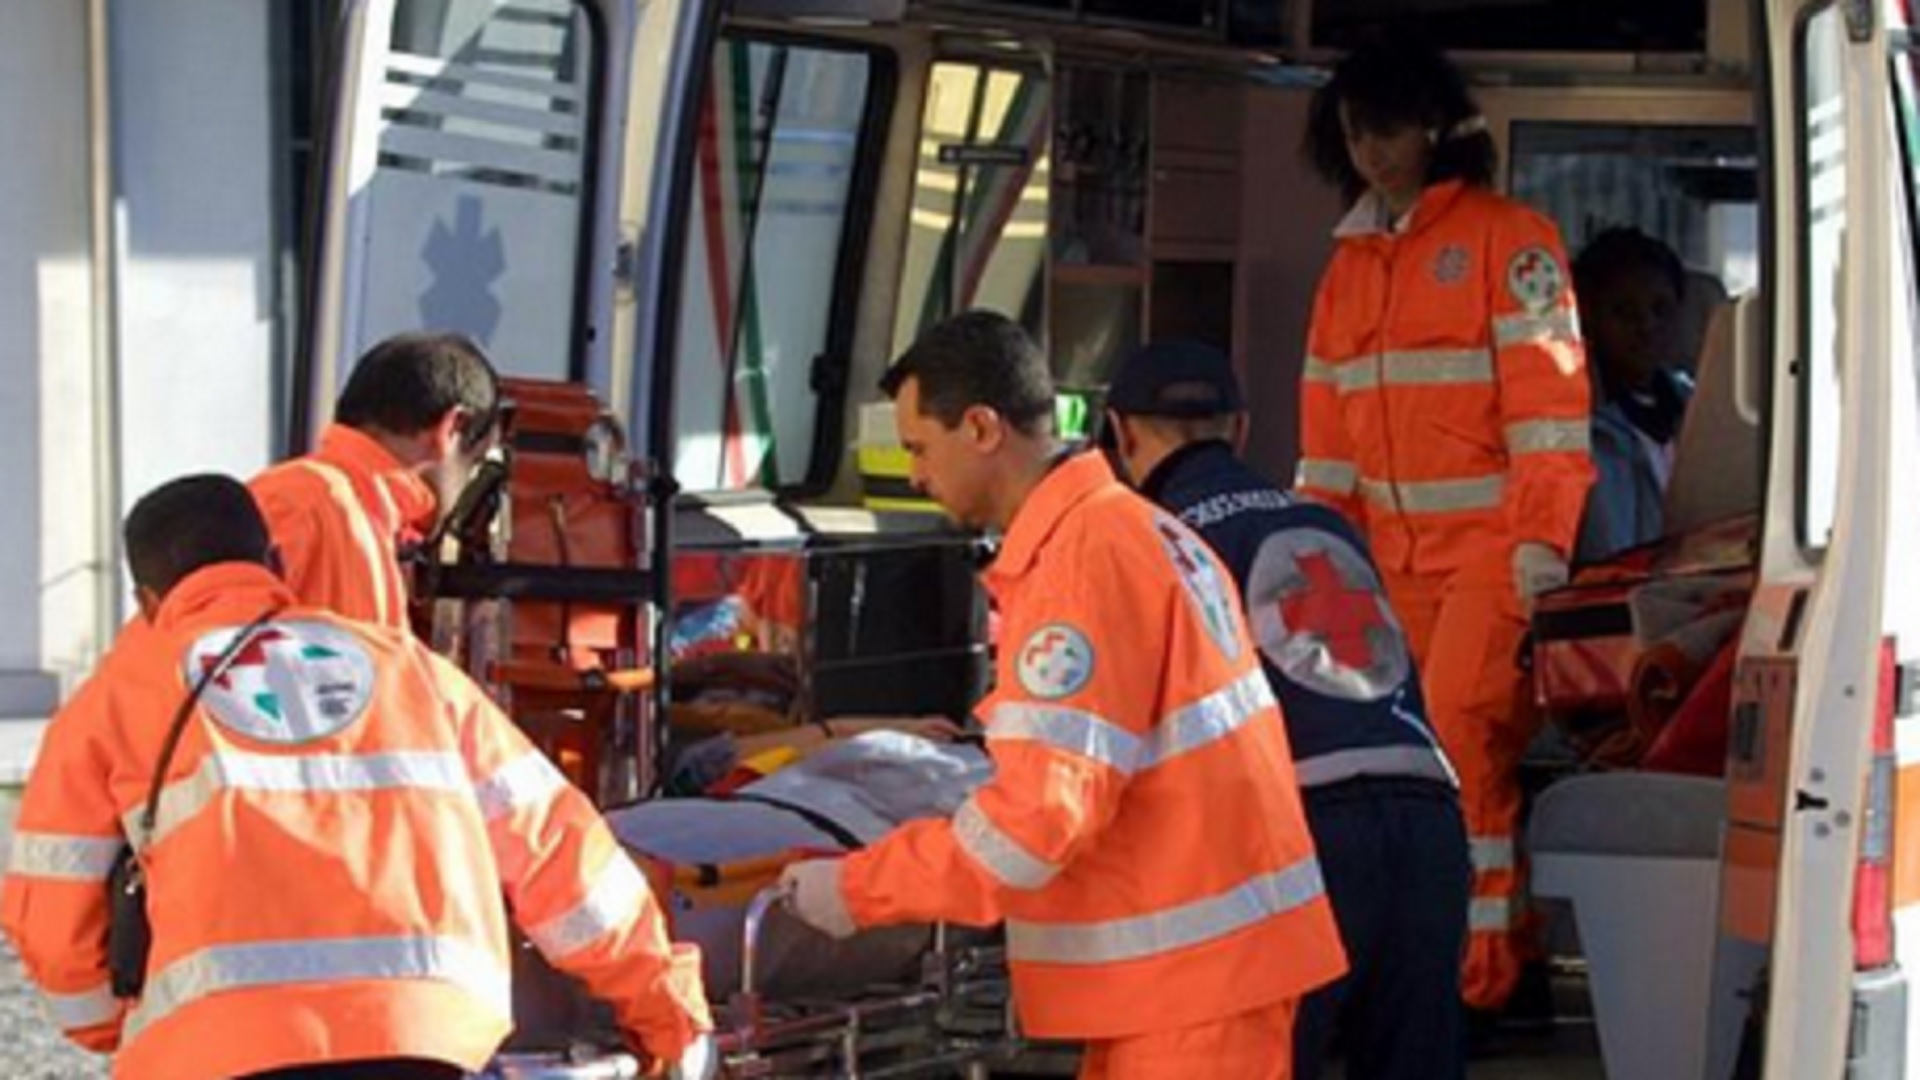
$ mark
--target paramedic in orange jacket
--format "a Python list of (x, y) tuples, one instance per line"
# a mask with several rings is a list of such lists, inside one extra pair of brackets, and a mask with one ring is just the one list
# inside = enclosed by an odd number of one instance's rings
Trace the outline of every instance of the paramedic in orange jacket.
[(281, 552), (287, 584), (302, 602), (354, 619), (408, 629), (408, 585), (398, 554), (404, 542), (424, 537), (453, 502), (496, 437), (497, 375), (477, 344), (456, 333), (401, 334), (377, 345), (358, 361), (335, 407), (334, 419), (312, 454), (272, 466), (249, 483)]
[(917, 484), (964, 525), (1004, 529), (1004, 544), (984, 579), (1002, 619), (996, 690), (979, 706), (997, 773), (948, 820), (915, 821), (847, 859), (798, 863), (783, 876), (789, 905), (804, 921), (840, 937), (865, 927), (936, 919), (981, 926), (1005, 921), (1015, 1004), (1026, 1035), (1088, 1041), (1083, 1077), (1286, 1078), (1293, 1012), (1301, 996), (1338, 976), (1346, 965), (1303, 815), (1286, 734), (1229, 576), (1195, 534), (1118, 482), (1100, 453), (1062, 454), (1051, 434), (1053, 390), (1044, 357), (1013, 321), (976, 311), (934, 327), (899, 360), (884, 380)]
[(1459, 774), (1476, 875), (1463, 994), (1477, 1010), (1502, 1007), (1516, 984), (1523, 947), (1515, 828), (1520, 805), (1517, 765), (1536, 727), (1517, 660), (1533, 595), (1563, 583), (1593, 470), (1589, 453), (1589, 385), (1562, 243), (1548, 219), (1490, 190), (1496, 152), (1459, 72), (1438, 54), (1417, 45), (1392, 43), (1345, 57), (1312, 105), (1307, 147), (1316, 168), (1353, 198), (1315, 302), (1303, 383), (1299, 487), (1345, 511), (1367, 536), (1421, 665), (1433, 722)]
[[(18, 813), (0, 918), (56, 1023), (82, 1047), (114, 1054), (114, 1075), (142, 1080), (240, 1076), (305, 1065), (301, 1076), (457, 1077), (484, 1064), (511, 1028), (508, 910), (547, 957), (614, 1005), (615, 1020), (635, 1048), (668, 1062), (709, 1048), (697, 951), (668, 943), (658, 905), (601, 818), (462, 673), (412, 639), (301, 605), (272, 571), (266, 528), (244, 486), (223, 477), (192, 477), (163, 486), (139, 502), (126, 522), (126, 545), (148, 630), (123, 640), (51, 725)], [(108, 984), (106, 877), (125, 836), (133, 836), (145, 874), (153, 941), (140, 998), (117, 1000)], [(170, 760), (152, 833), (140, 821), (167, 734), (193, 679), (209, 680)], [(216, 658), (250, 628), (224, 667)]]

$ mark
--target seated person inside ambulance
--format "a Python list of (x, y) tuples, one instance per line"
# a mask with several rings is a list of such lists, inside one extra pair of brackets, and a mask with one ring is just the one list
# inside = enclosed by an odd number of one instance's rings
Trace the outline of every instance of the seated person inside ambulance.
[(1664, 535), (1663, 498), (1671, 476), (1675, 442), (1694, 387), (1691, 379), (1680, 370), (1680, 313), (1688, 276), (1678, 256), (1661, 241), (1632, 228), (1614, 227), (1599, 233), (1573, 262), (1575, 289), (1595, 387), (1591, 445), (1598, 478), (1589, 491), (1576, 550), (1576, 562), (1591, 563)]

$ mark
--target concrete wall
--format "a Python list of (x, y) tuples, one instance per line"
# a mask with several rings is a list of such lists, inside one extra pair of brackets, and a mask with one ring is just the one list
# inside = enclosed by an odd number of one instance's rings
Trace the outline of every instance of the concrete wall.
[(92, 491), (91, 352), (88, 206), (86, 4), (66, 2), (9, 4), (0, 38), (0, 131), (6, 131), (7, 151), (0, 163), (0, 680), (0, 717), (43, 715), (58, 693), (59, 679), (90, 664), (95, 649)]
[[(279, 418), (275, 315), (275, 249), (268, 5), (254, 0), (114, 0), (109, 4), (112, 135), (115, 173), (116, 299), (108, 313), (117, 339), (119, 513), (157, 483), (191, 471), (219, 470), (245, 477), (268, 462)], [(7, 152), (0, 164), (0, 490), (0, 718), (42, 715), (92, 665), (119, 617), (102, 620), (96, 598), (101, 587), (113, 589), (122, 615), (131, 609), (119, 574), (104, 587), (97, 538), (93, 339), (94, 286), (90, 276), (87, 3), (8, 3), (0, 43), (0, 131), (7, 132)]]
[(119, 362), (122, 395), (120, 434), (123, 507), (156, 485), (186, 472), (216, 470), (246, 477), (268, 463), (275, 416), (273, 229), (268, 5), (257, 0), (116, 0), (112, 7), (116, 169), (119, 176)]

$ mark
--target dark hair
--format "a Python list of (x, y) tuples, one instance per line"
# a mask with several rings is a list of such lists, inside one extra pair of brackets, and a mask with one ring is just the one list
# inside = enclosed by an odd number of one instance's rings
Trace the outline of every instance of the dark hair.
[(470, 452), (485, 440), (497, 419), (499, 379), (478, 344), (458, 333), (408, 333), (389, 338), (370, 349), (357, 363), (336, 405), (335, 418), (340, 423), (360, 429), (375, 428), (397, 435), (414, 435), (435, 425), (451, 408), (464, 407), (471, 417), (461, 430), (461, 446)]
[(1603, 283), (1623, 273), (1648, 272), (1664, 276), (1673, 287), (1676, 298), (1686, 292), (1687, 274), (1682, 261), (1668, 244), (1633, 227), (1618, 226), (1605, 229), (1588, 242), (1573, 262), (1572, 267), (1576, 296), (1599, 290)]
[(957, 426), (969, 407), (987, 405), (1021, 431), (1032, 436), (1050, 429), (1054, 406), (1054, 386), (1044, 354), (1020, 325), (1003, 315), (982, 309), (954, 316), (931, 327), (891, 366), (880, 381), (880, 389), (893, 399), (910, 377), (918, 380), (920, 409), (949, 428)]
[(1320, 177), (1340, 188), (1348, 201), (1359, 198), (1367, 186), (1352, 164), (1341, 114), (1343, 105), (1357, 129), (1383, 135), (1413, 127), (1430, 133), (1436, 140), (1426, 179), (1427, 185), (1458, 179), (1472, 186), (1491, 187), (1497, 167), (1497, 149), (1461, 72), (1439, 52), (1418, 41), (1398, 36), (1356, 49), (1340, 60), (1329, 81), (1313, 95), (1302, 153)]
[(203, 567), (230, 562), (265, 564), (271, 544), (268, 528), (248, 488), (233, 478), (215, 473), (178, 478), (153, 490), (138, 501), (125, 519), (123, 534), (128, 563), (135, 583), (163, 596), (179, 582)]

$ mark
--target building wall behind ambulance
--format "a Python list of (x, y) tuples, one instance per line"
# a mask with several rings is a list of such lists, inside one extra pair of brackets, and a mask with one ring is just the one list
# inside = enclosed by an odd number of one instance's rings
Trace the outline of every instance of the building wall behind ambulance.
[(184, 473), (216, 470), (246, 478), (271, 460), (276, 407), (276, 296), (268, 5), (252, 0), (118, 0), (112, 6), (114, 134), (117, 181), (119, 428), (122, 509), (157, 485)]
[[(305, 156), (287, 145), (288, 82), (307, 72), (289, 70), (289, 54), (312, 55), (316, 1), (200, 0), (106, 0), (112, 240), (111, 280), (92, 275), (89, 186), (97, 175), (88, 151), (88, 3), (9, 3), (0, 44), (0, 128), (9, 135), (0, 171), (0, 508), (0, 717), (41, 716), (88, 671), (132, 605), (121, 570), (105, 574), (101, 516), (117, 519), (146, 490), (185, 473), (214, 470), (246, 478), (278, 452), (293, 306), (289, 273), (297, 215), (290, 164)], [(104, 434), (96, 414), (95, 327), (107, 329), (118, 421)], [(114, 450), (105, 469), (95, 457), (96, 440)], [(104, 610), (96, 601), (102, 587), (118, 602)], [(118, 489), (110, 506), (97, 493)]]
[(9, 3), (0, 40), (0, 131), (6, 132), (7, 152), (0, 159), (0, 509), (0, 717), (44, 715), (59, 691), (58, 674), (88, 662), (94, 648), (90, 298), (87, 175), (87, 5), (72, 3)]

